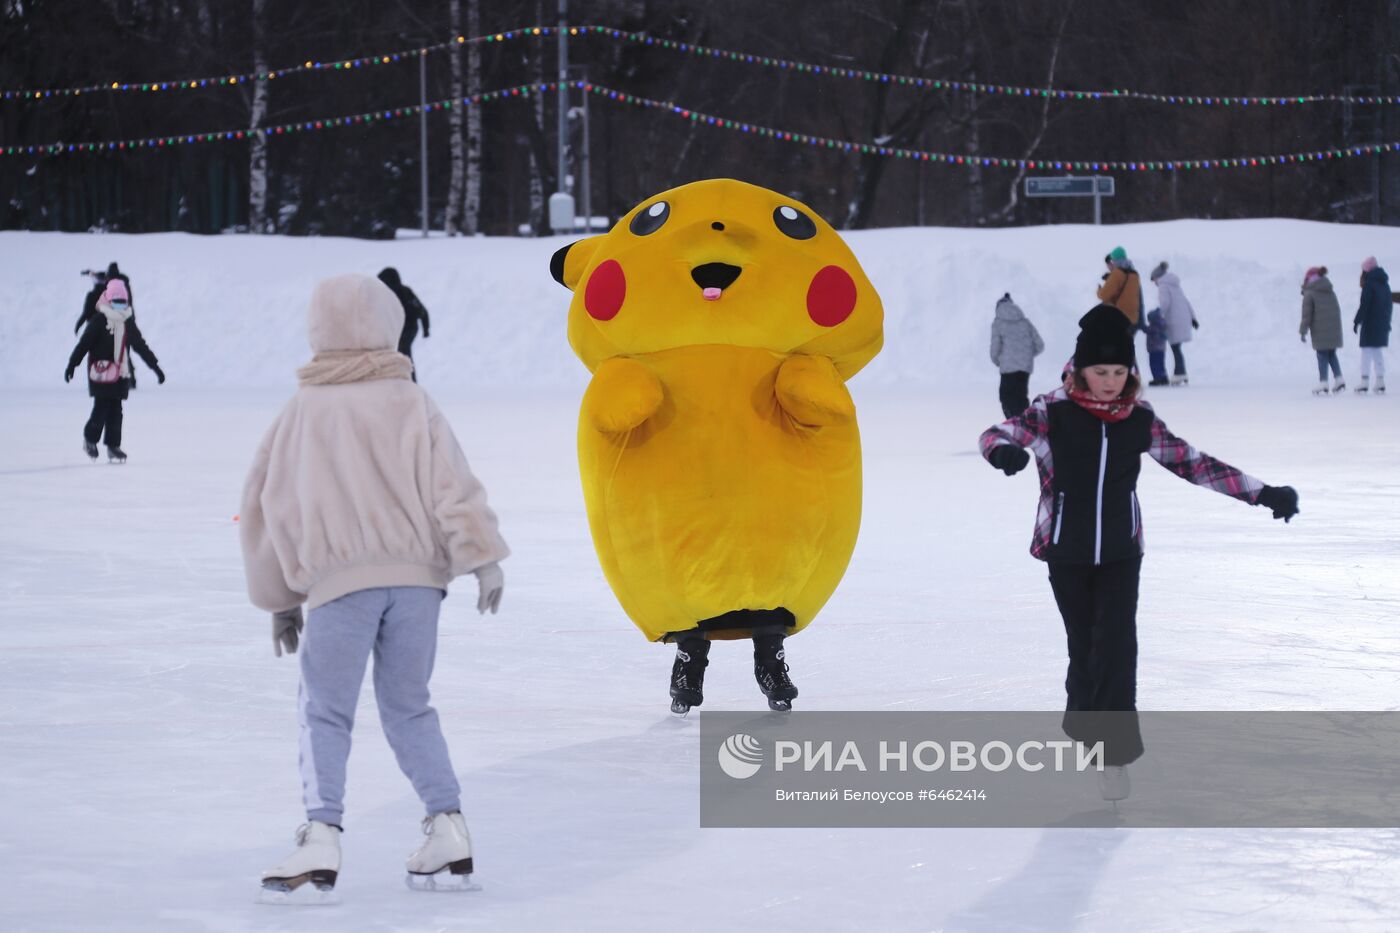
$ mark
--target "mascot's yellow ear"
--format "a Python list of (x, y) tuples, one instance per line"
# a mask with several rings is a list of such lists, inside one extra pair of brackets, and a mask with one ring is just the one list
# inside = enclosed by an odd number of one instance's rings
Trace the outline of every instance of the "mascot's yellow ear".
[(555, 280), (571, 290), (575, 288), (583, 272), (587, 267), (604, 235), (599, 235), (575, 242), (565, 246), (555, 252), (550, 260), (550, 271)]

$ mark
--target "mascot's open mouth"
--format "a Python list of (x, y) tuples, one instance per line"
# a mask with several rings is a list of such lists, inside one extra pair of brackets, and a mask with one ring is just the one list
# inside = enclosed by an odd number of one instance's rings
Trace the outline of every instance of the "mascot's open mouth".
[(701, 264), (693, 269), (690, 276), (702, 290), (702, 295), (705, 300), (719, 300), (724, 290), (738, 278), (742, 271), (741, 267), (719, 262)]

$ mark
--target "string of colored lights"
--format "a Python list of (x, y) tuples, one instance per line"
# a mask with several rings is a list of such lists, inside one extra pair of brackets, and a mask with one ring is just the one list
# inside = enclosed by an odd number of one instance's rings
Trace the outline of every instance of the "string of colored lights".
[(555, 30), (550, 27), (527, 27), (522, 29), (473, 37), (457, 36), (445, 41), (425, 46), (335, 61), (323, 62), (308, 60), (299, 65), (262, 72), (252, 71), (208, 77), (165, 81), (131, 82), (115, 81), (86, 86), (32, 90), (0, 90), (0, 99), (34, 101), (58, 97), (71, 97), (104, 92), (156, 92), (176, 90), (192, 90), (239, 85), (258, 80), (272, 80), (305, 72), (348, 72), (370, 66), (391, 64), (420, 57), (454, 47), (470, 44), (504, 42), (511, 39), (552, 35)]
[(273, 137), (375, 123), (430, 112), (449, 110), (456, 105), (471, 106), (509, 98), (526, 97), (532, 93), (558, 89), (558, 83), (548, 84), (529, 84), (475, 95), (459, 100), (444, 100), (415, 105), (337, 117), (330, 117), (281, 124), (255, 129), (224, 130), (130, 139), (86, 142), (58, 142), (29, 145), (0, 146), (0, 156), (31, 155), (51, 156), (64, 154), (163, 149), (184, 145), (246, 139), (254, 136)]
[[(672, 103), (642, 97), (580, 80), (569, 85), (606, 100), (646, 109), (663, 110), (695, 124), (729, 130), (774, 140), (803, 144), (837, 152), (879, 156), (941, 164), (1030, 169), (1040, 171), (1151, 172), (1230, 168), (1255, 168), (1360, 157), (1400, 151), (1400, 141), (1273, 155), (1220, 158), (1130, 161), (1029, 159), (955, 154), (850, 141), (774, 128), (705, 113)], [(522, 85), (460, 99), (277, 125), (255, 130), (241, 129), (111, 141), (0, 146), (0, 156), (43, 155), (162, 149), (182, 145), (244, 139), (254, 135), (273, 137), (388, 121), (421, 113), (449, 110), (456, 105), (471, 106), (559, 90), (557, 82)]]
[(1285, 96), (1200, 95), (1160, 94), (1121, 89), (1103, 90), (1081, 90), (1010, 85), (931, 78), (809, 63), (659, 38), (640, 32), (629, 32), (608, 27), (584, 26), (579, 29), (584, 34), (606, 34), (612, 38), (700, 56), (810, 74), (823, 75), (932, 90), (972, 91), (978, 93), (1021, 97), (1078, 100), (1132, 99), (1179, 105), (1213, 106), (1288, 105), (1324, 102), (1400, 105), (1400, 96), (1360, 96), (1329, 94), (1308, 94)]
[[(1400, 95), (1357, 95), (1312, 93), (1281, 96), (1164, 94), (1123, 89), (1093, 90), (996, 84), (905, 75), (797, 61), (656, 37), (646, 33), (593, 25), (570, 27), (570, 36), (598, 36), (693, 55), (801, 73), (882, 83), (933, 91), (961, 91), (1004, 96), (1081, 101), (1124, 99), (1185, 106), (1284, 106), (1317, 103), (1344, 103), (1370, 105), (1400, 105)], [(29, 101), (102, 92), (152, 92), (236, 85), (254, 80), (270, 80), (307, 71), (348, 71), (368, 66), (390, 64), (466, 44), (503, 42), (516, 39), (548, 37), (557, 34), (557, 27), (533, 26), (474, 37), (459, 36), (427, 46), (331, 62), (307, 61), (300, 65), (263, 72), (250, 72), (203, 78), (148, 82), (110, 82), (82, 87), (0, 91), (0, 99)]]

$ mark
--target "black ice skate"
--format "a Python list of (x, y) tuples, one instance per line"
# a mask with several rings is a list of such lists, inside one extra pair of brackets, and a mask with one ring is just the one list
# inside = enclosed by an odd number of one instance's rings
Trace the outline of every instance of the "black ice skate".
[(703, 702), (703, 686), (704, 672), (708, 663), (709, 641), (702, 638), (690, 638), (679, 642), (671, 676), (670, 695), (672, 699), (671, 711), (678, 715), (685, 715), (692, 706), (700, 706)]
[(98, 449), (95, 442), (84, 440), (84, 451), (89, 458), (95, 462), (98, 457)]
[(783, 645), (784, 635), (755, 635), (754, 640), (755, 678), (761, 690), (768, 699), (770, 710), (786, 712), (791, 710), (791, 701), (798, 696), (798, 690), (789, 678)]
[(127, 461), (127, 456), (121, 448), (116, 446), (109, 446), (107, 449), (109, 463), (119, 464), (123, 464)]

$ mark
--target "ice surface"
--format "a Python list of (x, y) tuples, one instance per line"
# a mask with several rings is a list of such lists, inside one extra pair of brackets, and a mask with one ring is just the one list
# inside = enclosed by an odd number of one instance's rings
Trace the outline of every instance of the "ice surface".
[[(564, 294), (544, 272), (552, 242), (484, 240), (394, 244), (245, 238), (0, 236), (0, 364), (10, 381), (0, 411), (0, 928), (7, 930), (1257, 930), (1400, 928), (1400, 832), (1336, 830), (699, 830), (696, 710), (684, 721), (668, 714), (671, 649), (646, 643), (619, 610), (594, 557), (575, 468), (574, 431), (582, 375), (562, 336)], [(233, 515), (254, 444), (285, 399), (302, 352), (301, 307), (317, 274), (396, 263), (434, 312), (434, 338), (419, 344), (425, 382), (451, 420), (513, 546), (501, 615), (478, 617), (470, 578), (445, 603), (434, 695), (462, 783), (483, 891), (452, 899), (406, 891), (403, 860), (419, 842), (420, 807), (382, 738), (367, 684), (351, 759), (339, 906), (302, 910), (254, 904), (259, 872), (285, 854), (299, 821), (294, 661), (273, 658), (268, 619), (246, 604)], [(1297, 282), (1307, 264), (1331, 264), (1345, 310), (1356, 296), (1343, 262), (1375, 252), (1375, 230), (1291, 222), (1191, 223), (1139, 227), (1158, 237), (1204, 319), (1188, 389), (1153, 390), (1159, 414), (1187, 440), (1271, 483), (1297, 486), (1303, 513), (1289, 525), (1145, 464), (1141, 487), (1148, 551), (1142, 587), (1140, 704), (1146, 709), (1396, 709), (1400, 699), (1400, 398), (1312, 398), (1312, 355), (1296, 341)], [(1120, 241), (1139, 254), (1130, 227), (1064, 231), (883, 231), (853, 237), (891, 308), (886, 355), (853, 383), (865, 446), (866, 494), (862, 536), (843, 584), (815, 624), (788, 644), (799, 709), (1055, 709), (1063, 703), (1064, 638), (1042, 566), (1027, 555), (1036, 493), (1032, 474), (1006, 478), (975, 456), (976, 434), (1000, 416), (984, 342), (994, 299), (1010, 287), (1052, 347), (1032, 384), (1044, 388), (1071, 344), (1073, 314), (1087, 305), (1068, 283), (1096, 283), (1101, 255)], [(172, 380), (145, 379), (126, 408), (127, 466), (90, 465), (79, 446), (87, 394), (59, 380), (82, 294), (76, 270), (115, 257), (132, 273), (141, 323)], [(746, 649), (721, 642), (712, 652), (703, 710), (762, 710)], [(1085, 809), (1105, 806), (1086, 775)]]

